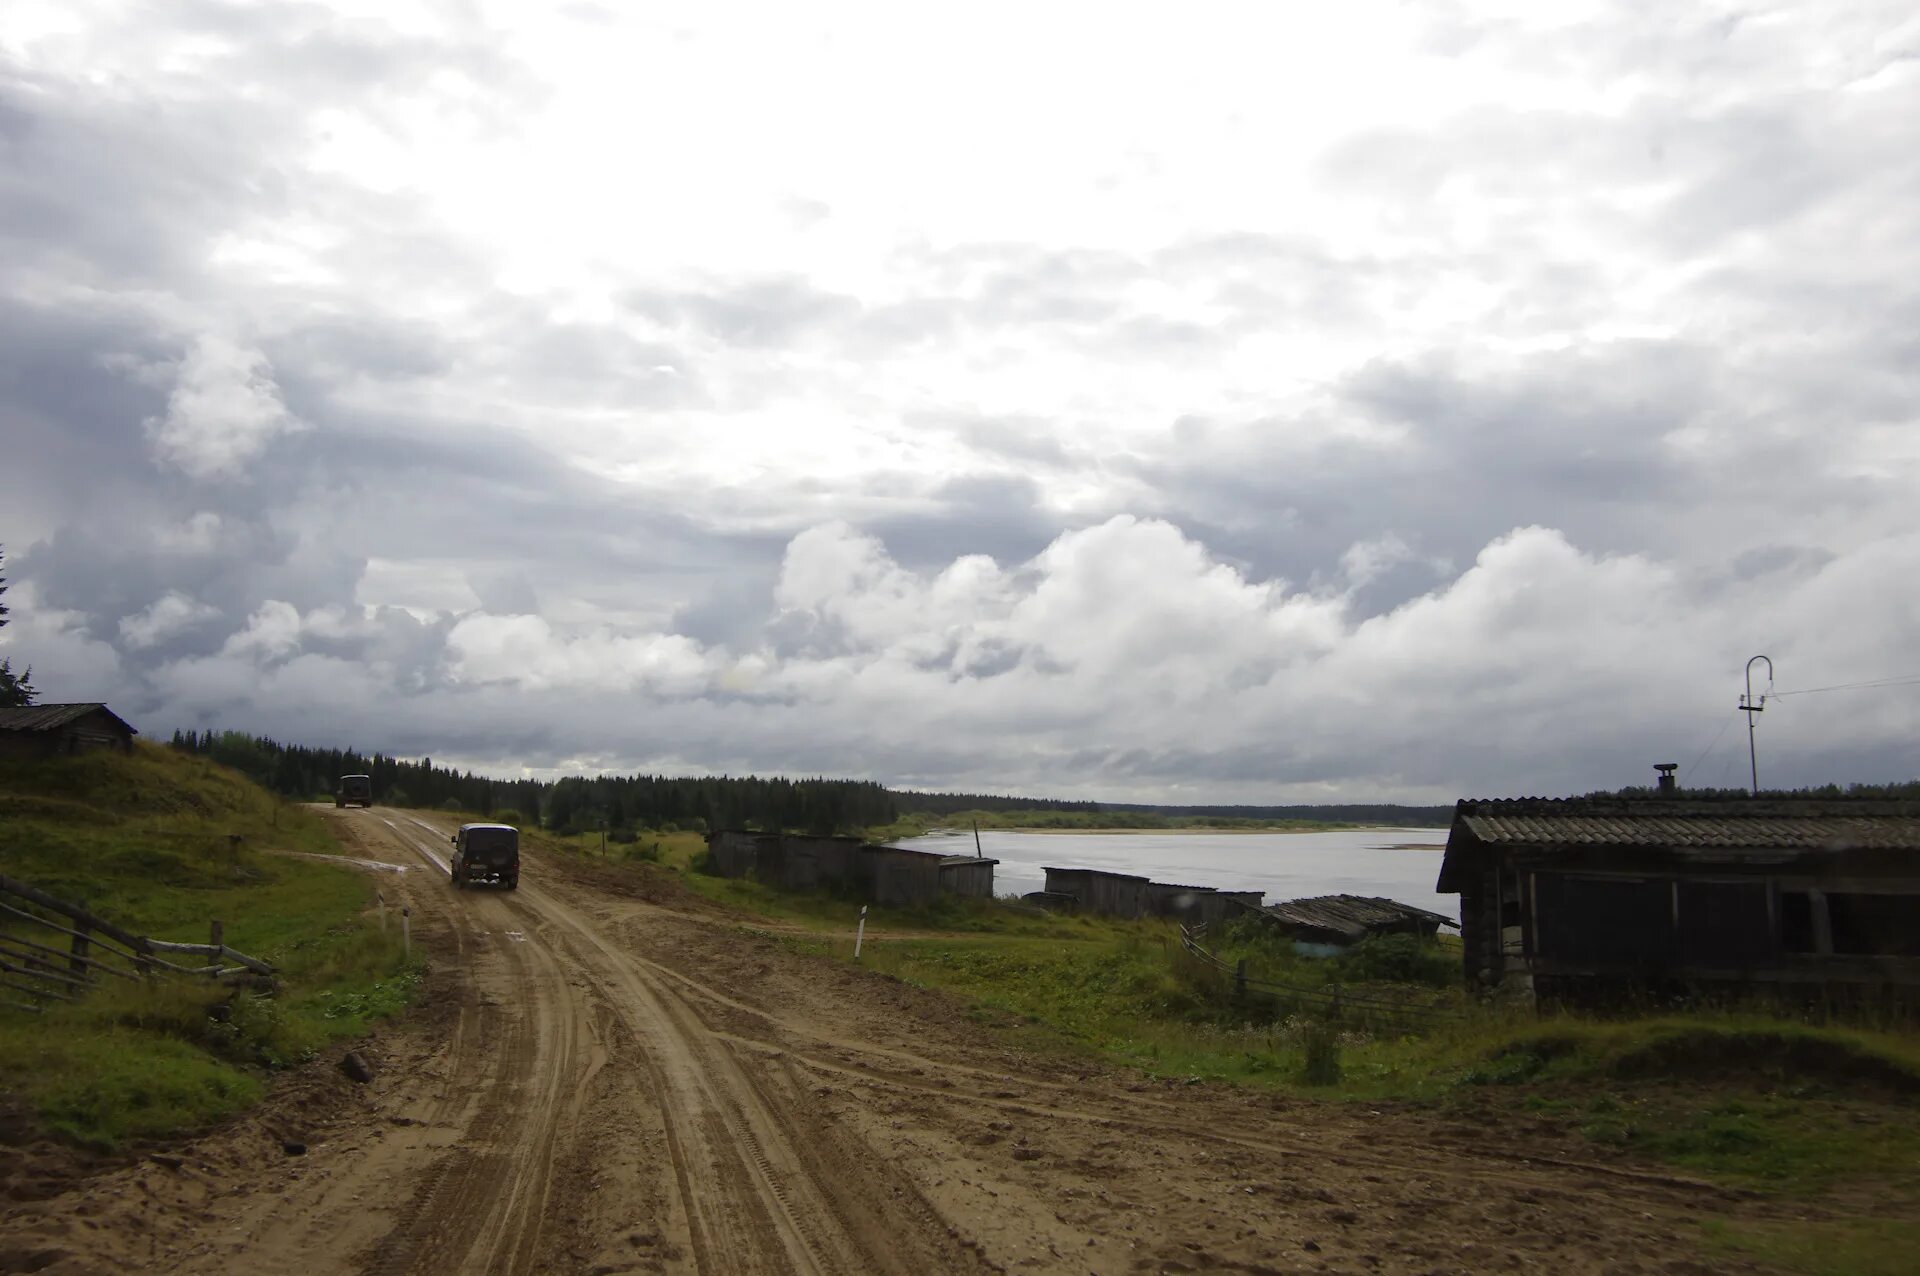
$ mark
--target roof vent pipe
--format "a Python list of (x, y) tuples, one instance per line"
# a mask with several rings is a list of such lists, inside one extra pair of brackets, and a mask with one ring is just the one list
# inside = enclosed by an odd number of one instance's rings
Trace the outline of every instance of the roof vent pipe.
[(1656, 793), (1661, 796), (1673, 796), (1677, 791), (1677, 786), (1673, 773), (1677, 768), (1677, 763), (1661, 763), (1655, 765), (1655, 770), (1659, 773), (1656, 786)]

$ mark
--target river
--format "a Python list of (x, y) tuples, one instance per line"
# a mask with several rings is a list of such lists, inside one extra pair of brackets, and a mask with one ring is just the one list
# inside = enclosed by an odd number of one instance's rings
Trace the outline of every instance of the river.
[[(1265, 902), (1339, 893), (1382, 896), (1458, 918), (1458, 896), (1437, 894), (1434, 889), (1447, 830), (1434, 828), (1345, 830), (1319, 833), (1034, 833), (980, 830), (983, 853), (1000, 861), (994, 873), (996, 894), (1017, 895), (1043, 888), (1043, 867), (1082, 867), (1144, 876), (1156, 881), (1263, 892)], [(914, 848), (969, 855), (974, 850), (971, 831), (958, 834), (936, 834), (901, 843)]]

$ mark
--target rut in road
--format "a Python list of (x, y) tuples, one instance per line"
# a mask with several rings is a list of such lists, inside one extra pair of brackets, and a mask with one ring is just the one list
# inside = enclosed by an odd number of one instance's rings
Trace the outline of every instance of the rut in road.
[[(523, 1014), (486, 1014), (475, 1030), (501, 1061), (484, 1074), (486, 1099), (462, 1147), (437, 1165), (374, 1258), (375, 1273), (447, 1270), (450, 1264), (488, 1272), (534, 1271), (557, 1149), (578, 1137), (582, 1103), (598, 1066), (638, 1071), (663, 1120), (673, 1199), (665, 1224), (673, 1234), (666, 1249), (683, 1251), (701, 1273), (991, 1270), (975, 1249), (958, 1240), (904, 1175), (890, 1175), (871, 1150), (811, 1113), (796, 1077), (711, 1030), (659, 974), (600, 936), (594, 922), (528, 876), (513, 895), (451, 891), (453, 911), (470, 910), (473, 921), (526, 935), (503, 952), (515, 965), (500, 993), (523, 1006)], [(605, 1051), (580, 1051), (580, 1028), (600, 1018), (618, 1023)], [(411, 832), (392, 826), (392, 839), (426, 850)]]

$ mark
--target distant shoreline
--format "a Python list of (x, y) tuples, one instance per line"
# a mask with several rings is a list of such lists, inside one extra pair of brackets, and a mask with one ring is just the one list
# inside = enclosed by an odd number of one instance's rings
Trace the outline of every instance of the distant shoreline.
[[(1107, 828), (998, 826), (980, 829), (980, 833), (1013, 833), (1047, 835), (1156, 835), (1189, 834), (1225, 836), (1256, 835), (1301, 835), (1336, 832), (1396, 831), (1409, 827), (1342, 824), (1330, 824), (1323, 826), (1299, 827), (1250, 827), (1188, 826), (1160, 828), (1120, 827)], [(914, 837), (951, 837), (970, 838), (974, 831), (969, 828), (953, 829), (935, 828)], [(1417, 843), (1386, 844), (1382, 849), (1440, 849), (1439, 844)], [(1444, 834), (1446, 830), (1435, 827), (1436, 834)]]

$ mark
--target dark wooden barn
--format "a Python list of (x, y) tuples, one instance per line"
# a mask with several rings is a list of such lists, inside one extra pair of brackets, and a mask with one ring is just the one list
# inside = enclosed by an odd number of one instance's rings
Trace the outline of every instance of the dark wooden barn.
[(1152, 915), (1168, 917), (1190, 925), (1209, 924), (1221, 921), (1248, 908), (1259, 908), (1263, 893), (1256, 891), (1227, 891), (1212, 887), (1150, 882), (1146, 886), (1146, 909)]
[(74, 753), (95, 748), (109, 748), (131, 753), (137, 730), (101, 703), (79, 703), (0, 708), (0, 752), (53, 754)]
[(1135, 919), (1148, 912), (1148, 888), (1151, 884), (1146, 877), (1084, 868), (1045, 867), (1045, 895), (1071, 897), (1078, 909), (1089, 913)]
[(942, 892), (969, 897), (990, 899), (994, 897), (994, 870), (998, 860), (977, 856), (942, 856), (940, 876)]
[(1920, 991), (1920, 804), (1844, 798), (1695, 799), (1671, 797), (1462, 801), (1457, 806), (1437, 889), (1460, 895), (1468, 983), (1484, 988), (1527, 979), (1544, 1002), (1601, 1002), (1640, 990), (1663, 996), (1741, 997), (1762, 994), (1809, 1000), (1915, 1001)]
[(844, 885), (881, 904), (904, 905), (930, 901), (945, 893), (992, 898), (995, 860), (865, 843), (857, 838), (764, 833), (744, 830), (720, 830), (707, 835), (709, 870), (720, 876), (752, 878), (786, 890), (820, 890)]

